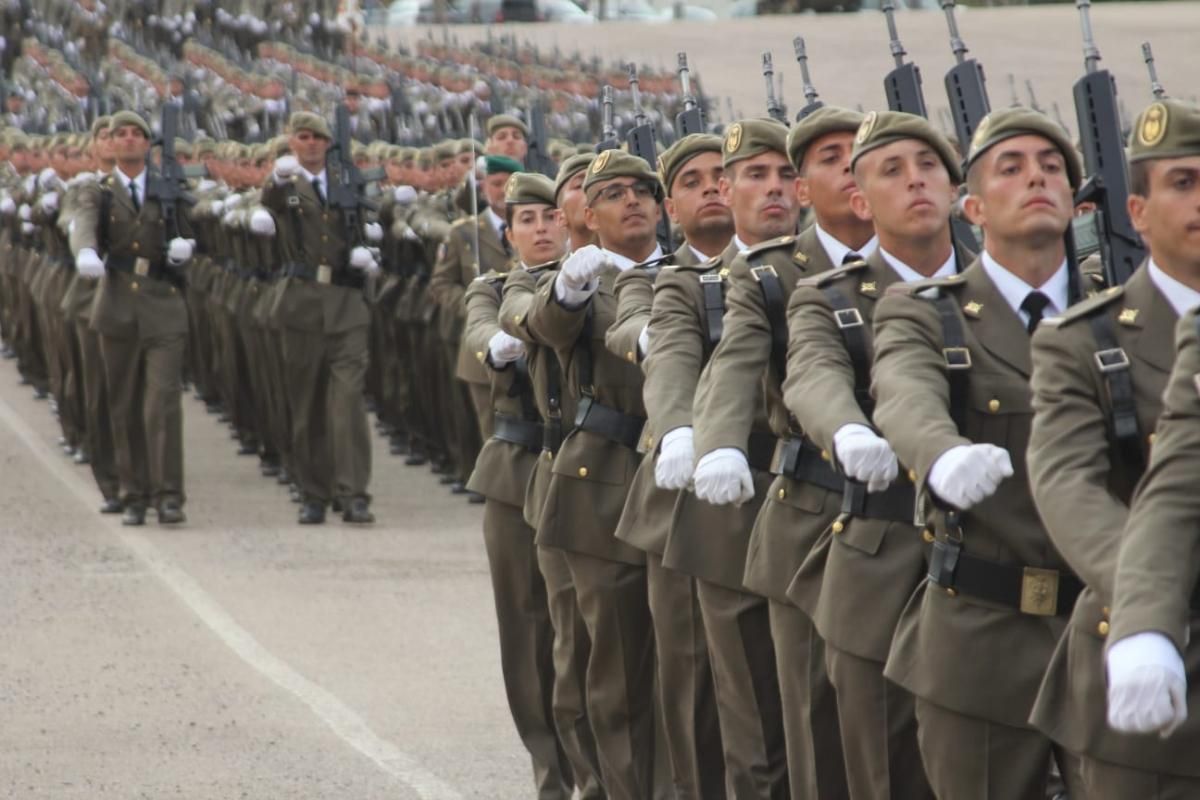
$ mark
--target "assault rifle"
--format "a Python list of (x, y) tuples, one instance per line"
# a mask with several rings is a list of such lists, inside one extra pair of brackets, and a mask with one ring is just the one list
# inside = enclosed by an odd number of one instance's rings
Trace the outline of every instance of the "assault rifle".
[(893, 0), (885, 0), (882, 5), (882, 10), (886, 17), (889, 34), (889, 46), (896, 65), (885, 77), (884, 84), (889, 110), (914, 114), (928, 118), (925, 104), (919, 68), (912, 62), (905, 62), (906, 51), (900, 41), (894, 17), (895, 7)]
[(343, 102), (336, 107), (334, 141), (326, 154), (327, 196), (328, 206), (340, 214), (343, 228), (348, 239), (350, 248), (367, 245), (364, 232), (364, 212), (374, 213), (377, 209), (376, 203), (369, 199), (369, 187), (385, 177), (381, 169), (375, 169), (365, 172), (355, 166), (351, 146), (350, 118), (348, 109)]
[(595, 148), (597, 153), (607, 150), (619, 149), (620, 145), (619, 137), (614, 125), (614, 108), (612, 86), (605, 85), (602, 89), (602, 128), (601, 139)]
[(941, 5), (945, 13), (950, 33), (951, 48), (957, 63), (945, 75), (945, 87), (954, 119), (955, 128), (961, 150), (964, 154), (968, 151), (973, 134), (981, 121), (991, 110), (985, 83), (983, 68), (976, 60), (966, 58), (967, 48), (960, 36), (955, 17), (955, 0), (942, 0)]
[(766, 88), (767, 110), (770, 117), (786, 125), (788, 124), (786, 110), (777, 99), (774, 80), (773, 58), (771, 52), (762, 52), (762, 70)]
[(1150, 42), (1148, 41), (1142, 43), (1141, 47), (1145, 63), (1149, 74), (1152, 94), (1156, 100), (1161, 100), (1167, 97), (1165, 89), (1158, 79), (1157, 72)]
[(178, 134), (178, 109), (174, 104), (163, 104), (160, 129), (161, 139), (160, 163), (158, 171), (147, 170), (146, 198), (155, 198), (159, 205), (164, 228), (164, 245), (181, 236), (180, 219), (181, 205), (191, 205), (196, 201), (187, 193), (187, 175), (177, 159), (175, 149), (175, 140)]
[(811, 80), (808, 67), (805, 41), (803, 37), (797, 36), (793, 41), (795, 56), (801, 71), (803, 93), (807, 103), (797, 114), (795, 119), (798, 122), (825, 105), (820, 99), (817, 91)]
[(691, 91), (690, 77), (687, 54), (683, 52), (678, 52), (677, 70), (682, 90), (683, 110), (676, 115), (676, 128), (679, 136), (681, 137), (691, 134), (705, 132), (705, 126), (701, 109)]
[[(646, 161), (652, 171), (657, 171), (657, 149), (653, 125), (648, 120), (641, 105), (640, 88), (636, 66), (632, 62), (629, 66), (629, 77), (633, 106), (635, 126), (625, 135), (629, 153)], [(669, 253), (674, 249), (670, 225), (662, 206), (658, 208), (657, 237), (665, 253)]]
[(530, 137), (528, 144), (526, 159), (526, 166), (531, 170), (552, 178), (557, 174), (557, 167), (547, 151), (548, 143), (548, 135), (546, 130), (544, 112), (539, 101), (535, 101), (530, 107), (529, 114)]

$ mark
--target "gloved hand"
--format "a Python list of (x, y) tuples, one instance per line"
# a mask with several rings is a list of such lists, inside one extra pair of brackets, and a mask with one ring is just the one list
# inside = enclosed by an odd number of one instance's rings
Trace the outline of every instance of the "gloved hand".
[(39, 202), (42, 209), (48, 213), (52, 213), (58, 209), (58, 204), (59, 196), (57, 191), (49, 191), (42, 195)]
[(350, 255), (350, 266), (368, 273), (373, 273), (379, 271), (379, 266), (371, 252), (368, 248), (360, 246), (352, 249)]
[(648, 325), (643, 328), (638, 337), (638, 347), (640, 355), (644, 359), (648, 354), (650, 343), (650, 330)]
[(837, 458), (847, 476), (856, 481), (867, 484), (867, 491), (873, 493), (885, 490), (898, 475), (898, 461), (888, 442), (866, 426), (850, 422), (840, 427), (834, 434), (834, 447)]
[(214, 218), (220, 219), (223, 215), (225, 203), (221, 200), (215, 200), (210, 205), (211, 213)]
[(18, 209), (18, 215), (21, 220), (27, 222), (32, 219), (32, 207), (27, 203), (22, 203)]
[(995, 492), (1002, 480), (1014, 474), (1010, 456), (1006, 450), (989, 444), (958, 445), (944, 452), (933, 464), (928, 477), (928, 485), (942, 500), (961, 510), (966, 510), (990, 496)]
[(598, 285), (596, 278), (610, 263), (604, 251), (594, 245), (587, 245), (574, 252), (564, 261), (556, 278), (556, 295), (560, 301), (571, 304), (580, 304), (594, 292)]
[(6, 216), (14, 214), (17, 209), (15, 202), (9, 194), (5, 193), (0, 199), (0, 213)]
[(655, 480), (658, 487), (665, 490), (681, 490), (686, 488), (695, 467), (693, 436), (693, 427), (683, 426), (667, 432), (661, 440), (660, 450), (655, 466)]
[(274, 236), (276, 233), (276, 226), (274, 218), (269, 211), (264, 208), (256, 208), (250, 216), (249, 224), (250, 230), (254, 233), (263, 236)]
[(273, 172), (273, 176), (276, 183), (283, 183), (299, 173), (301, 168), (298, 159), (292, 155), (287, 155), (279, 157), (275, 162)]
[(368, 242), (375, 243), (382, 241), (383, 237), (383, 227), (377, 222), (366, 222), (363, 227), (365, 237)]
[(85, 278), (96, 279), (103, 277), (105, 273), (105, 266), (94, 249), (90, 248), (82, 248), (76, 257), (76, 267), (79, 275)]
[(753, 478), (745, 454), (737, 448), (718, 448), (702, 457), (698, 463), (692, 478), (695, 493), (697, 497), (714, 505), (742, 504), (754, 498)]
[(517, 360), (525, 353), (525, 345), (523, 341), (502, 331), (498, 331), (490, 338), (488, 347), (491, 361), (494, 366), (500, 367)]
[(223, 208), (226, 212), (231, 211), (238, 207), (243, 202), (243, 196), (235, 193), (226, 196), (223, 201)]
[(169, 241), (167, 256), (169, 262), (177, 266), (185, 263), (191, 259), (194, 251), (194, 243), (190, 240), (178, 237)]
[(36, 227), (33, 223), (29, 222), (23, 222), (21, 225), (21, 230), (24, 235), (29, 236), (35, 233)]
[(416, 190), (411, 186), (407, 185), (396, 186), (393, 195), (396, 205), (406, 206), (416, 201), (418, 194)]
[(1108, 679), (1108, 724), (1115, 730), (1126, 733), (1158, 733), (1164, 740), (1187, 719), (1187, 682), (1185, 666), (1173, 642), (1160, 632), (1147, 631), (1119, 640), (1110, 647), (1106, 655)]
[(62, 184), (55, 169), (52, 167), (47, 166), (38, 174), (38, 187), (43, 191), (53, 190), (58, 188)]

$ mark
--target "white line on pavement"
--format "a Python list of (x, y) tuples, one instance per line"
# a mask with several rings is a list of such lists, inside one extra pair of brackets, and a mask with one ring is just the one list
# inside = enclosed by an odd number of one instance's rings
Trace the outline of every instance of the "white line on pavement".
[[(369, 759), (385, 772), (413, 789), (423, 800), (463, 800), (460, 793), (421, 765), (417, 759), (376, 734), (359, 714), (321, 686), (309, 680), (265, 648), (185, 572), (168, 561), (149, 538), (102, 516), (98, 523), (117, 537), (225, 644), (246, 663), (309, 707), (316, 716), (340, 738)], [(98, 495), (93, 486), (82, 478), (40, 437), (8, 402), (0, 398), (0, 417), (50, 473), (59, 479), (88, 508), (94, 510)]]

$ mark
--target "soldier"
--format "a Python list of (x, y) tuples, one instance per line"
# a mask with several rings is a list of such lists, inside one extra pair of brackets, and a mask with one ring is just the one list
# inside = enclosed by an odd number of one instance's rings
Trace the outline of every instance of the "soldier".
[(489, 118), (486, 126), (488, 137), (483, 148), (485, 153), (506, 156), (523, 164), (528, 151), (528, 128), (524, 122), (514, 116), (503, 114), (498, 114)]
[[(1191, 758), (1197, 738), (1195, 721), (1186, 720), (1188, 701), (1195, 708), (1196, 649), (1191, 643), (1198, 631), (1192, 582), (1181, 573), (1187, 570), (1196, 510), (1181, 488), (1192, 464), (1184, 448), (1194, 441), (1198, 342), (1195, 310), (1200, 304), (1200, 110), (1194, 104), (1166, 98), (1149, 106), (1136, 118), (1130, 143), (1130, 216), (1150, 255), (1124, 286), (1076, 306), (1034, 338), (1035, 417), (1030, 450), (1031, 475), (1039, 509), (1056, 544), (1087, 583), (1043, 685), (1033, 720), (1057, 741), (1082, 756), (1080, 794), (1089, 798), (1184, 798), (1200, 793), (1200, 774)], [(1179, 352), (1171, 371), (1171, 345), (1177, 330)], [(1140, 478), (1140, 487), (1129, 510), (1130, 497)], [(1161, 402), (1166, 405), (1155, 432)]]
[(161, 202), (146, 188), (153, 185), (146, 166), (152, 134), (145, 120), (131, 112), (118, 112), (109, 124), (117, 168), (105, 180), (80, 191), (70, 244), (80, 276), (102, 280), (95, 298), (90, 323), (99, 335), (111, 412), (124, 525), (142, 525), (148, 504), (156, 508), (160, 525), (185, 522), (184, 505), (181, 385), (187, 330), (186, 308), (182, 294), (182, 269), (192, 255), (193, 245), (184, 237), (190, 229), (183, 209), (179, 209), (179, 230), (169, 242), (164, 241)]
[[(939, 799), (1045, 797), (1053, 756), (1069, 782), (1075, 766), (1028, 722), (1037, 688), (1081, 586), (1051, 545), (1033, 504), (1025, 462), (1031, 416), (1029, 336), (1043, 317), (1063, 311), (1074, 294), (1064, 238), (1073, 214), (1073, 189), (1081, 173), (1069, 142), (1048, 124), (1029, 136), (1022, 124), (1005, 131), (1007, 116), (1000, 114), (994, 139), (989, 121), (981, 124), (971, 144), (965, 212), (985, 232), (985, 251), (962, 274), (893, 285), (875, 310), (874, 421), (910, 473), (931, 546), (927, 581), (902, 612), (884, 674), (916, 697), (919, 745), (929, 782)], [(929, 271), (955, 256), (944, 222), (954, 192), (955, 149), (906, 138), (908, 132), (928, 124), (921, 118), (890, 112), (867, 117), (855, 140), (854, 173), (892, 187), (891, 204), (903, 206), (914, 231), (929, 230), (920, 248), (895, 256)]]

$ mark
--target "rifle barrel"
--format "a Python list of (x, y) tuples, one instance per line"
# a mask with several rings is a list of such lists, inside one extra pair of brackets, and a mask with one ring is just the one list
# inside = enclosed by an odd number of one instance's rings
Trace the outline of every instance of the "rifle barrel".
[(886, 18), (889, 34), (889, 47), (895, 61), (895, 66), (900, 67), (904, 65), (904, 59), (906, 52), (900, 40), (895, 20), (895, 6), (893, 0), (886, 0), (882, 5), (882, 10)]
[(686, 53), (680, 52), (677, 57), (677, 70), (682, 90), (684, 106), (686, 110), (690, 110), (696, 106), (696, 101), (691, 91), (689, 66)]
[(635, 125), (641, 125), (645, 123), (645, 116), (642, 108), (640, 94), (640, 85), (637, 73), (637, 68), (635, 64), (630, 63), (628, 68), (629, 72), (629, 80), (634, 111), (635, 121)]
[(1092, 73), (1098, 71), (1098, 63), (1101, 59), (1100, 53), (1095, 43), (1090, 17), (1091, 0), (1076, 0), (1076, 6), (1080, 13), (1083, 40), (1084, 44), (1085, 68), (1087, 73)]
[(814, 85), (812, 84), (807, 61), (806, 46), (804, 38), (800, 36), (796, 36), (793, 41), (795, 55), (800, 67), (802, 78), (802, 89), (806, 99), (809, 104), (816, 102), (819, 95)]
[(1163, 99), (1166, 95), (1165, 89), (1159, 81), (1156, 67), (1151, 45), (1149, 41), (1142, 43), (1141, 47), (1143, 55), (1149, 74), (1153, 96), (1157, 99)]
[(954, 0), (942, 0), (941, 5), (944, 11), (947, 21), (950, 33), (951, 47), (958, 63), (963, 63), (965, 60), (965, 55), (968, 51), (964, 41), (960, 37), (955, 15), (955, 10), (956, 4)]

